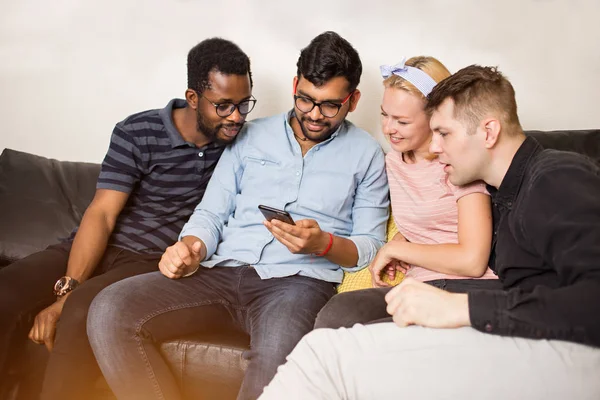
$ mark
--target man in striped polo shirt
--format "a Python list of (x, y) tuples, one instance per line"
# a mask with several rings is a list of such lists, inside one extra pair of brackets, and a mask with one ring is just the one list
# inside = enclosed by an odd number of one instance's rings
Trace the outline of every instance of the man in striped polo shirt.
[[(89, 305), (98, 292), (114, 282), (136, 275), (158, 270), (158, 263), (164, 250), (176, 241), (183, 226), (201, 200), (216, 165), (225, 147), (234, 141), (256, 101), (251, 95), (252, 83), (249, 58), (237, 45), (224, 39), (212, 38), (199, 43), (188, 54), (188, 88), (183, 99), (172, 99), (165, 108), (134, 114), (116, 125), (112, 135), (108, 152), (103, 162), (95, 196), (85, 213), (79, 227), (68, 240), (2, 269), (0, 280), (9, 282), (13, 290), (1, 292), (0, 352), (7, 355), (10, 345), (23, 344), (28, 329), (30, 339), (47, 347), (50, 353), (42, 390), (42, 399), (88, 398), (90, 386), (100, 374), (86, 336), (86, 319)], [(34, 321), (32, 326), (24, 326), (18, 321)]]

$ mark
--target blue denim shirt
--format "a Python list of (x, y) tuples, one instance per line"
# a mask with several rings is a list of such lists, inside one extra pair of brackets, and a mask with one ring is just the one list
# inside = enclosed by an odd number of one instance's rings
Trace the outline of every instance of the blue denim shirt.
[(261, 204), (287, 210), (295, 220), (313, 219), (318, 222), (322, 230), (355, 242), (359, 254), (357, 266), (346, 270), (358, 270), (368, 265), (384, 242), (388, 216), (389, 192), (384, 165), (384, 154), (378, 143), (367, 133), (346, 120), (330, 139), (314, 146), (304, 156), (289, 124), (290, 112), (279, 115), (247, 122), (233, 145), (226, 149), (214, 172), (203, 199), (181, 232), (180, 237), (191, 235), (200, 238), (207, 246), (207, 260), (202, 263), (204, 267), (253, 265), (262, 279), (299, 274), (331, 282), (341, 282), (343, 274), (341, 267), (324, 258), (306, 254), (293, 254), (270, 234), (263, 224), (264, 218), (257, 207)]

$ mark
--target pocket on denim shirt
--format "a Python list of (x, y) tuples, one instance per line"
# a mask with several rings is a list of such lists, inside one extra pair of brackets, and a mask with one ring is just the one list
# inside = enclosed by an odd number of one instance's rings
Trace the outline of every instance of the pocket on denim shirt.
[(282, 176), (279, 162), (263, 157), (256, 157), (246, 156), (244, 159), (244, 169), (240, 183), (241, 194), (254, 196), (258, 198), (267, 198), (275, 196), (278, 192), (278, 186), (281, 182)]

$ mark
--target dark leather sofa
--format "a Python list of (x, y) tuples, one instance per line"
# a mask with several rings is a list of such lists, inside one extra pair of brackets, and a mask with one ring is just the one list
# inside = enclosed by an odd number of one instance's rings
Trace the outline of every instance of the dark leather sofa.
[[(56, 242), (58, 238), (67, 236), (78, 223), (94, 192), (100, 165), (85, 163), (61, 162), (5, 148), (0, 158), (0, 268)], [(179, 381), (186, 399), (227, 399), (236, 397), (247, 363), (243, 356), (243, 351), (249, 347), (249, 337), (242, 332), (229, 331), (206, 333), (191, 337), (184, 337), (161, 344), (161, 350)], [(10, 387), (10, 391), (0, 395), (0, 399), (24, 399), (35, 398), (35, 394), (39, 389), (39, 380), (31, 377), (43, 374), (45, 349), (28, 341), (25, 349), (18, 349), (26, 355), (22, 364), (12, 366), (10, 370), (0, 378)], [(575, 131), (530, 131), (526, 133), (537, 138), (544, 147), (580, 152), (600, 163), (600, 130)], [(111, 398), (111, 394), (105, 384), (99, 384), (98, 397)]]

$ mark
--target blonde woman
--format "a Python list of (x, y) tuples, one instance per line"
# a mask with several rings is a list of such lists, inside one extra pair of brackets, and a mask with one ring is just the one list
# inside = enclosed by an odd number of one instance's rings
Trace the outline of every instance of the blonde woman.
[(488, 267), (492, 237), (492, 219), (490, 198), (483, 183), (478, 182), (462, 187), (454, 186), (448, 179), (447, 168), (429, 150), (432, 134), (429, 124), (429, 117), (425, 111), (426, 97), (436, 84), (451, 74), (436, 58), (419, 56), (392, 66), (381, 66), (385, 89), (381, 106), (382, 130), (392, 148), (386, 157), (386, 168), (390, 189), (392, 212), (399, 233), (381, 249), (369, 267), (375, 288), (345, 293), (334, 296), (319, 314), (315, 327), (348, 327), (356, 323), (365, 323), (387, 318), (385, 296), (390, 286), (381, 279), (386, 273), (392, 280), (398, 272), (404, 272), (406, 276), (452, 292), (465, 292), (475, 289), (502, 289), (494, 273)]

